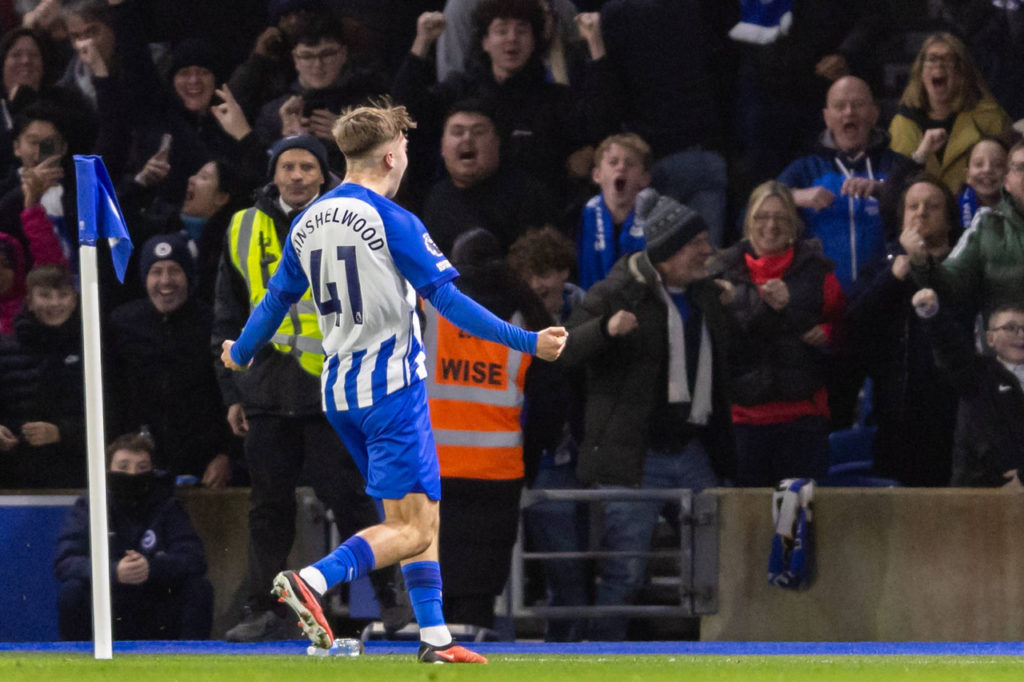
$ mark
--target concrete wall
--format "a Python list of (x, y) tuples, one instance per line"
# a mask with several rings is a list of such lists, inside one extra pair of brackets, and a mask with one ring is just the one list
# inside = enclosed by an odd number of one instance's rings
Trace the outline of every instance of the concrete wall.
[[(212, 639), (222, 639), (226, 631), (240, 620), (246, 596), (244, 586), (247, 565), (249, 488), (229, 488), (224, 490), (186, 489), (180, 491), (195, 527), (206, 548), (208, 568), (207, 575), (213, 586), (215, 596)], [(299, 488), (296, 493), (298, 506), (297, 533), (287, 567), (302, 567), (322, 557), (328, 549), (325, 523), (322, 517), (322, 507), (315, 497), (311, 488)]]
[[(0, 546), (6, 550), (6, 560), (0, 563), (0, 576), (5, 589), (0, 597), (0, 641), (44, 641), (58, 639), (56, 602), (58, 586), (52, 572), (55, 545), (65, 517), (80, 491), (0, 491)], [(197, 489), (178, 489), (206, 550), (208, 567), (207, 577), (213, 585), (215, 598), (212, 639), (223, 639), (225, 631), (240, 620), (246, 596), (244, 582), (247, 566), (249, 488), (232, 488), (216, 491)], [(296, 490), (297, 510), (297, 536), (287, 563), (289, 567), (302, 567), (320, 558), (330, 549), (323, 509), (310, 487)], [(19, 618), (7, 618), (13, 613), (23, 613)]]
[(821, 641), (1024, 641), (1024, 495), (1007, 494), (998, 490), (954, 489), (817, 489), (814, 518), (816, 579), (809, 588), (795, 592), (768, 585), (766, 578), (769, 547), (773, 531), (769, 489), (721, 489), (710, 492), (719, 497), (719, 613), (702, 618), (702, 640)]

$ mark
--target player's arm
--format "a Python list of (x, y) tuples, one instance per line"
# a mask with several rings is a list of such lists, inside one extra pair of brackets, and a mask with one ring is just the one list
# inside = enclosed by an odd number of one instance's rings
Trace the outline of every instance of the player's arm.
[(308, 282), (289, 240), (285, 247), (281, 264), (270, 279), (267, 292), (250, 316), (237, 341), (227, 340), (223, 342), (221, 359), (229, 369), (239, 370), (248, 367), (256, 353), (268, 342), (277, 330), (292, 304), (298, 301), (308, 287)]
[(557, 358), (564, 346), (566, 333), (563, 327), (552, 327), (538, 332), (530, 332), (504, 321), (459, 291), (451, 281), (446, 281), (425, 296), (440, 314), (457, 326), (479, 338), (503, 344), (515, 350), (537, 356), (549, 361)]
[(458, 274), (433, 242), (422, 223), (408, 212), (394, 210), (388, 212), (384, 221), (389, 247), (397, 268), (414, 287), (420, 296), (428, 300), (441, 315), (464, 330), (480, 338), (502, 344), (521, 352), (528, 353), (549, 361), (556, 359), (564, 346), (566, 335), (564, 328), (549, 328), (537, 333), (529, 332), (504, 321), (460, 292), (451, 282)]

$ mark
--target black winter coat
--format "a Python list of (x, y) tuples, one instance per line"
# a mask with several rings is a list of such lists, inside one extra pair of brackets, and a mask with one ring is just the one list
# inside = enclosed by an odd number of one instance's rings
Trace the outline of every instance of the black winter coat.
[(489, 58), (478, 55), (471, 59), (466, 72), (456, 72), (443, 82), (431, 86), (433, 68), (424, 60), (409, 54), (396, 75), (392, 93), (397, 101), (408, 106), (419, 127), (411, 135), (411, 152), (419, 161), (410, 162), (413, 170), (424, 175), (423, 184), (428, 184), (438, 166), (438, 144), (448, 108), (461, 100), (472, 99), (482, 101), (490, 110), (501, 141), (501, 158), (504, 165), (522, 169), (542, 183), (561, 202), (565, 187), (565, 163), (570, 152), (596, 137), (594, 123), (589, 124), (582, 105), (575, 100), (569, 87), (546, 81), (543, 65), (536, 58), (501, 84), (494, 79)]
[(950, 480), (953, 436), (957, 399), (953, 382), (935, 364), (932, 342), (909, 302), (918, 288), (910, 276), (901, 282), (892, 273), (892, 258), (903, 252), (897, 247), (892, 247), (889, 258), (863, 270), (848, 300), (844, 324), (849, 351), (864, 368), (873, 385), (873, 413), (879, 429), (872, 445), (876, 472), (910, 486), (945, 486)]
[[(348, 108), (365, 104), (371, 99), (386, 94), (388, 87), (387, 81), (374, 71), (355, 68), (345, 65), (336, 85), (327, 88), (314, 90), (302, 88), (297, 79), (292, 82), (285, 93), (262, 105), (253, 125), (257, 136), (265, 148), (269, 148), (282, 137), (282, 124), (279, 109), (291, 96), (300, 95), (304, 98), (304, 111), (323, 108), (337, 114)], [(341, 178), (346, 174), (344, 156), (334, 142), (321, 140), (327, 149), (330, 169)]]
[(0, 488), (81, 488), (86, 486), (86, 462), (84, 428), (84, 388), (80, 315), (76, 312), (61, 327), (46, 327), (27, 311), (15, 318), (14, 334), (0, 337), (0, 423), (19, 436), (23, 423), (41, 421), (55, 424), (61, 433), (59, 443), (33, 447), (22, 440), (12, 451), (0, 454)]
[(958, 410), (954, 443), (952, 486), (997, 486), (1005, 483), (1004, 472), (1014, 469), (1024, 476), (1024, 393), (1017, 378), (994, 358), (984, 357), (969, 365), (973, 370), (970, 382), (958, 383), (963, 392)]
[(826, 275), (834, 269), (834, 264), (823, 255), (820, 242), (816, 239), (796, 242), (793, 261), (782, 277), (790, 293), (790, 303), (781, 311), (776, 311), (764, 302), (746, 264), (746, 255), (754, 252), (746, 239), (722, 253), (720, 257), (721, 276), (735, 286), (736, 297), (728, 309), (738, 323), (741, 333), (734, 336), (729, 357), (731, 377), (730, 394), (734, 404), (752, 406), (773, 402), (808, 400), (824, 386), (824, 357), (822, 351), (803, 342), (801, 336), (822, 321), (823, 288)]
[[(579, 456), (578, 477), (585, 483), (638, 487), (641, 483), (645, 456), (650, 442), (649, 428), (654, 414), (667, 405), (668, 364), (667, 309), (657, 289), (661, 284), (644, 251), (621, 257), (605, 279), (592, 286), (582, 304), (576, 307), (568, 323), (569, 338), (560, 364), (586, 367), (585, 433)], [(710, 279), (696, 281), (688, 287), (693, 306), (702, 313), (713, 343), (713, 411), (709, 424), (699, 432), (717, 476), (732, 477), (736, 469), (727, 386), (728, 373), (726, 356), (730, 321), (719, 300), (720, 288)], [(606, 336), (606, 321), (618, 310), (629, 310), (637, 317), (639, 328), (619, 339)]]
[(108, 376), (105, 385), (111, 389), (109, 400), (113, 414), (111, 435), (140, 430), (140, 426), (147, 425), (154, 437), (157, 449), (154, 455), (154, 465), (175, 474), (192, 474), (201, 478), (209, 461), (216, 455), (228, 452), (229, 436), (225, 412), (217, 382), (209, 346), (213, 315), (211, 306), (191, 297), (178, 309), (168, 314), (158, 312), (147, 297), (123, 304), (112, 313), (108, 329), (109, 362), (105, 363)]
[(959, 394), (953, 454), (951, 485), (970, 487), (997, 487), (1007, 482), (1004, 473), (1015, 468), (1024, 476), (1024, 392), (1017, 377), (992, 356), (979, 356), (974, 353), (972, 339), (948, 311), (941, 309), (938, 315), (922, 323), (932, 339), (936, 363), (949, 377)]
[[(111, 497), (108, 501), (108, 537), (111, 581), (116, 584), (116, 565), (124, 557), (127, 550), (135, 550), (149, 561), (149, 577), (145, 585), (153, 587), (174, 587), (180, 585), (188, 576), (202, 576), (206, 571), (205, 551), (202, 542), (194, 528), (182, 501), (174, 496), (171, 477), (158, 472), (154, 489), (146, 500), (135, 508), (121, 505)], [(91, 582), (92, 574), (90, 552), (88, 499), (83, 496), (78, 499), (69, 513), (58, 539), (54, 572), (58, 581), (63, 582), (75, 579)]]

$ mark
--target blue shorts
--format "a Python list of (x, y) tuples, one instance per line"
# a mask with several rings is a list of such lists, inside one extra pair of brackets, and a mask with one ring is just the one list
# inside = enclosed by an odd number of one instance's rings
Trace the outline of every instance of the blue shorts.
[(328, 411), (325, 416), (341, 438), (366, 481), (366, 493), (373, 497), (384, 499), (400, 499), (410, 493), (423, 493), (433, 500), (440, 500), (440, 480), (438, 459), (430, 421), (425, 383), (419, 380), (410, 386), (397, 391), (370, 407), (343, 411)]

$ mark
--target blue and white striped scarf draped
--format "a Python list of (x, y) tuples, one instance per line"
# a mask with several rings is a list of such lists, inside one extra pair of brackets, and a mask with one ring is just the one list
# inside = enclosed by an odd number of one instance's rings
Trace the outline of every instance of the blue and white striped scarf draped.
[(785, 588), (796, 589), (809, 584), (811, 576), (811, 537), (812, 505), (815, 485), (812, 478), (782, 480), (773, 494), (772, 509), (775, 532), (772, 540), (769, 560), (768, 579), (770, 584)]

